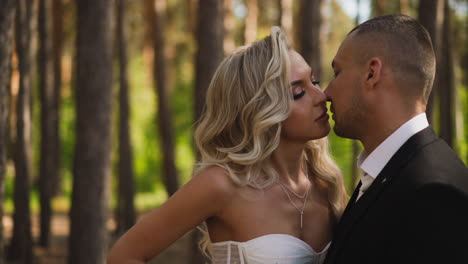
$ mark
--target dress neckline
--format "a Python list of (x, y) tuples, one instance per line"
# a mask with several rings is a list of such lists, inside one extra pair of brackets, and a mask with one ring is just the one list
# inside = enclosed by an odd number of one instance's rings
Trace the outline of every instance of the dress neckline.
[(212, 243), (213, 246), (222, 246), (228, 244), (248, 244), (256, 242), (263, 239), (274, 237), (280, 237), (295, 241), (299, 243), (309, 249), (313, 253), (318, 255), (322, 254), (327, 251), (330, 246), (331, 242), (328, 242), (328, 243), (322, 251), (318, 252), (314, 249), (307, 243), (301, 239), (298, 238), (294, 236), (287, 234), (266, 234), (268, 235), (263, 235), (243, 242), (230, 240), (228, 241), (224, 241)]

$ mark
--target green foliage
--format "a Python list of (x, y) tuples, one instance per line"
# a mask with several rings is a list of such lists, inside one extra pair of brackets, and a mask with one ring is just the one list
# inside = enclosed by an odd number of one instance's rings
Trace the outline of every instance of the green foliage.
[(13, 211), (13, 202), (14, 182), (14, 173), (13, 162), (8, 162), (6, 167), (5, 184), (5, 200), (3, 206), (4, 204), (4, 210), (6, 214), (11, 214)]
[(150, 192), (140, 192), (136, 193), (135, 199), (135, 203), (138, 211), (147, 211), (151, 209), (155, 208), (159, 206), (166, 201), (168, 197), (163, 185), (162, 184), (158, 184), (154, 191)]
[(175, 73), (174, 84), (175, 86), (171, 95), (171, 104), (173, 112), (176, 152), (176, 164), (179, 175), (179, 181), (183, 183), (187, 182), (191, 177), (193, 165), (195, 160), (193, 146), (193, 140), (192, 136), (195, 128), (195, 122), (193, 113), (194, 105), (194, 101), (193, 97), (194, 93), (194, 73), (189, 48), (183, 45), (179, 45), (175, 65)]
[[(66, 197), (71, 197), (72, 187), (72, 177), (74, 148), (75, 138), (75, 119), (76, 117), (75, 104), (73, 99), (69, 92), (66, 92), (62, 99), (60, 110), (60, 122), (59, 126), (61, 139), (61, 165), (62, 167), (61, 172), (61, 176), (62, 192)], [(64, 91), (70, 91), (70, 86), (66, 86), (67, 89)]]
[(159, 148), (159, 137), (156, 122), (156, 99), (152, 85), (150, 73), (145, 67), (143, 57), (139, 56), (134, 56), (130, 61), (129, 75), (130, 77), (130, 102), (131, 116), (130, 121), (131, 137), (131, 141), (134, 153), (134, 165), (136, 180), (136, 191), (147, 192), (153, 191), (155, 182), (160, 181), (159, 173), (161, 170), (161, 156)]
[[(353, 164), (352, 164), (355, 160), (352, 154), (352, 140), (339, 137), (334, 133), (333, 128), (329, 135), (330, 146), (332, 155), (334, 159), (338, 165), (341, 169), (343, 174), (345, 186), (346, 186), (348, 193), (352, 193), (353, 189), (350, 188), (352, 179), (352, 175), (351, 173)], [(332, 128), (335, 124), (331, 124)]]
[(457, 135), (455, 144), (454, 148), (460, 158), (464, 161), (465, 165), (468, 165), (468, 127), (462, 124), (468, 124), (468, 109), (468, 87), (460, 85), (458, 92), (457, 101), (460, 105), (460, 112), (456, 113), (457, 117), (457, 121), (462, 122), (457, 127)]

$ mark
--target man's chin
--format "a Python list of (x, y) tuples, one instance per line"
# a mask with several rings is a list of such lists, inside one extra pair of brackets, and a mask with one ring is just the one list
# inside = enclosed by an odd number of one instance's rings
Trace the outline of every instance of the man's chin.
[(333, 128), (334, 133), (338, 136), (344, 138), (353, 139), (357, 139), (356, 137), (351, 134), (349, 130), (336, 125), (336, 122)]

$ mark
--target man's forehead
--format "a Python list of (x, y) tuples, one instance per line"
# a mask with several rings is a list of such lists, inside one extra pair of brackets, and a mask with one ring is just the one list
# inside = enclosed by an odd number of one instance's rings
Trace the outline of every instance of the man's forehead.
[(343, 60), (349, 59), (352, 55), (352, 50), (355, 45), (353, 45), (355, 41), (353, 39), (353, 35), (351, 35), (355, 32), (352, 32), (351, 34), (347, 36), (343, 42), (341, 44), (332, 62), (332, 67), (336, 67), (335, 66), (340, 64)]

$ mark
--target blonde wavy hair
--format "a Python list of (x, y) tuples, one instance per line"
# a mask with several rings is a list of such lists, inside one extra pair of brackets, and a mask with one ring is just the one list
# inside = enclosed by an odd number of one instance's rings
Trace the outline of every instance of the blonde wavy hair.
[[(248, 186), (258, 189), (262, 189), (271, 185), (279, 179), (278, 173), (274, 168), (271, 157), (273, 152), (278, 146), (280, 141), (282, 122), (287, 119), (290, 112), (290, 105), (293, 97), (289, 87), (290, 78), (289, 43), (283, 31), (278, 27), (272, 27), (270, 35), (250, 45), (241, 47), (225, 58), (218, 67), (213, 77), (207, 92), (205, 112), (201, 118), (195, 132), (195, 142), (202, 159), (195, 165), (194, 175), (209, 167), (219, 166), (225, 169), (232, 180), (240, 186)], [(327, 137), (307, 142), (303, 155), (309, 173), (327, 184), (328, 190), (328, 200), (336, 220), (340, 217), (344, 207), (346, 196), (341, 172), (330, 156)], [(209, 238), (205, 230), (205, 235), (200, 244), (203, 252), (209, 251)]]

